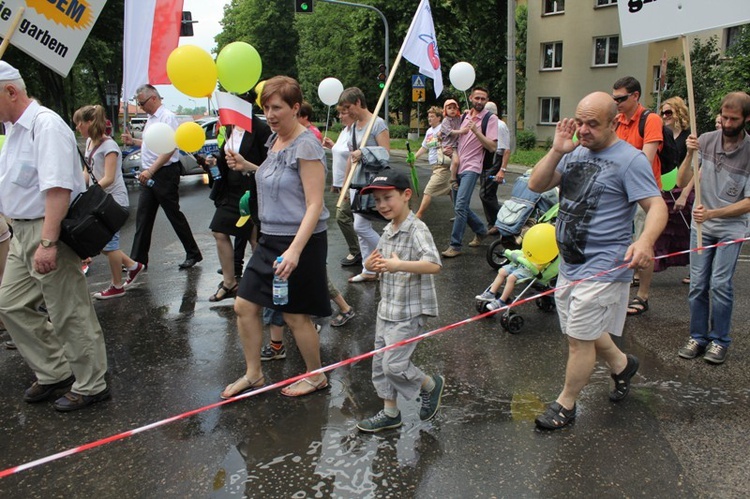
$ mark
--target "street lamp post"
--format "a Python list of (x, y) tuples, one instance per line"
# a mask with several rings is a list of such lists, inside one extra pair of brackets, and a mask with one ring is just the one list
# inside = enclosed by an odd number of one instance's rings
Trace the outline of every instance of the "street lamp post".
[[(320, 1), (340, 5), (344, 5), (354, 7), (360, 7), (372, 10), (378, 13), (384, 23), (385, 37), (385, 54), (384, 59), (385, 69), (385, 73), (387, 76), (389, 69), (389, 26), (387, 20), (382, 12), (373, 6), (336, 0), (318, 0)], [(389, 121), (389, 116), (388, 95), (386, 94), (384, 102), (384, 119), (387, 125)]]

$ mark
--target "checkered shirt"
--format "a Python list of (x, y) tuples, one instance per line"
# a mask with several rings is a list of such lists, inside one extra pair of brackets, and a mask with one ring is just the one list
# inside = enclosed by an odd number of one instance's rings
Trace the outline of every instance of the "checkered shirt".
[[(381, 275), (380, 287), (381, 299), (378, 309), (378, 317), (384, 320), (395, 321), (405, 321), (422, 315), (433, 316), (438, 315), (437, 295), (432, 274), (417, 274), (405, 272), (386, 272)], [(392, 222), (386, 226), (377, 247), (384, 258), (390, 258), (394, 251), (402, 261), (428, 261), (442, 266), (439, 254), (428, 227), (411, 212), (396, 231)]]

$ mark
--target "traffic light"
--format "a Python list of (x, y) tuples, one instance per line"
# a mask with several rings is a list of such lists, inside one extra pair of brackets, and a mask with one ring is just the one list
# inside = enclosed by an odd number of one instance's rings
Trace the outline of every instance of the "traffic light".
[(313, 13), (313, 0), (295, 0), (295, 13)]
[(379, 67), (379, 73), (377, 77), (378, 83), (378, 85), (380, 89), (384, 89), (386, 80), (386, 68), (384, 64), (380, 64)]

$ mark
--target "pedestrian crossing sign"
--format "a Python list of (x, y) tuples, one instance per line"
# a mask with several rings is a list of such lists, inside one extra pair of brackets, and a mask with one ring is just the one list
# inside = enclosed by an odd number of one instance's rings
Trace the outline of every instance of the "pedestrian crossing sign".
[(422, 75), (412, 75), (412, 88), (414, 89), (425, 88), (425, 77)]

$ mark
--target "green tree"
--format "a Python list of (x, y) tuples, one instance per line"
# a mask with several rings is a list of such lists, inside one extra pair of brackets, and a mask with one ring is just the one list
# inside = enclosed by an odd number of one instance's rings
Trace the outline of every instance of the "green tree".
[(293, 3), (289, 0), (232, 0), (224, 9), (224, 16), (221, 22), (223, 29), (215, 38), (217, 45), (217, 53), (227, 44), (237, 41), (244, 41), (254, 46), (260, 55), (263, 65), (261, 80), (278, 75), (297, 77), (296, 55), (298, 51), (298, 33), (293, 27)]
[(86, 104), (100, 104), (106, 106), (106, 98), (105, 87), (108, 82), (116, 83), (120, 88), (122, 80), (122, 42), (124, 7), (124, 0), (109, 0), (93, 28), (68, 76), (64, 78), (26, 54), (11, 46), (3, 58), (11, 64), (21, 69), (29, 95), (35, 97), (44, 105), (58, 112), (63, 118), (72, 123), (72, 114), (78, 108)]

